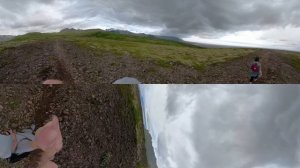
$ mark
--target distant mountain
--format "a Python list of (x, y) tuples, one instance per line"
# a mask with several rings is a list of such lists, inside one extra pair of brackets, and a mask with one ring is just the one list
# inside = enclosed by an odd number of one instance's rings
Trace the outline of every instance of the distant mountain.
[(242, 47), (234, 46), (226, 45), (222, 45), (214, 44), (202, 43), (192, 42), (184, 41), (187, 43), (197, 46), (205, 48), (244, 48)]
[(119, 34), (132, 35), (143, 35), (141, 34), (137, 34), (126, 30), (112, 29), (106, 29), (105, 31)]
[(158, 168), (156, 159), (154, 151), (152, 144), (152, 139), (150, 134), (148, 130), (145, 129), (145, 137), (146, 143), (145, 141), (146, 149), (146, 153), (148, 161), (149, 168)]
[(66, 29), (63, 29), (59, 32), (74, 32), (79, 30), (72, 28), (64, 28)]
[(112, 29), (107, 29), (104, 31), (116, 33), (118, 34), (131, 35), (139, 36), (152, 37), (160, 39), (175, 41), (180, 42), (184, 42), (183, 40), (177, 37), (171, 36), (163, 36), (151, 35), (143, 33), (134, 33), (126, 30)]
[(162, 39), (174, 41), (181, 42), (185, 42), (180, 38), (172, 36), (154, 36), (161, 39)]
[(0, 42), (2, 42), (10, 40), (14, 38), (14, 36), (6, 35), (0, 35)]

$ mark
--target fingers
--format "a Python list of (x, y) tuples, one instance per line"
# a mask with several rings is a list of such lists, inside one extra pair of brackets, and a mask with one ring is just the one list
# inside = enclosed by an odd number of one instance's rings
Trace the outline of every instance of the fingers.
[(9, 131), (9, 132), (11, 136), (16, 136), (16, 132), (12, 130)]
[(49, 162), (40, 163), (40, 166), (38, 167), (43, 168), (58, 168), (58, 165), (51, 161), (47, 161)]

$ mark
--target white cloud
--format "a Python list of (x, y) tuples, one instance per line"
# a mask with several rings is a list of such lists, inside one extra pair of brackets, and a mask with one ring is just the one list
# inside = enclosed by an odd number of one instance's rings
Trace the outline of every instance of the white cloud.
[[(229, 85), (164, 85), (160, 86), (148, 85), (145, 91), (146, 95), (144, 98), (146, 108), (150, 109), (146, 113), (149, 117), (148, 121), (153, 125), (152, 129), (156, 129), (160, 131), (150, 131), (152, 136), (157, 137), (158, 140), (153, 142), (156, 147), (156, 154), (160, 168), (179, 168), (183, 167), (196, 168), (217, 168), (221, 167), (226, 168), (294, 168), (299, 167), (300, 128), (299, 124), (300, 118), (298, 111), (300, 107), (300, 87), (295, 85), (277, 85), (255, 86)], [(156, 127), (157, 120), (160, 120), (159, 127)]]
[(109, 28), (124, 29), (138, 33), (146, 33), (177, 36), (194, 41), (228, 45), (243, 46), (261, 47), (296, 50), (300, 51), (300, 33), (299, 10), (300, 4), (298, 0), (289, 0), (288, 2), (279, 0), (271, 0), (263, 1), (257, 0), (249, 1), (229, 0), (225, 2), (218, 0), (188, 0), (184, 1), (176, 0), (126, 0), (128, 1), (118, 0), (109, 1), (101, 0), (87, 0), (83, 1), (75, 0), (27, 0), (26, 2), (19, 0), (0, 0), (0, 34), (11, 34), (16, 35), (34, 31), (47, 32), (57, 31), (61, 29), (69, 27), (80, 28), (101, 28), (105, 29)]
[(284, 28), (275, 28), (267, 30), (249, 31), (240, 31), (226, 34), (217, 38), (202, 38), (198, 36), (194, 35), (183, 39), (183, 40), (194, 42), (213, 44), (224, 45), (244, 47), (267, 48), (276, 49), (293, 50), (300, 51), (300, 28), (292, 27), (288, 27)]

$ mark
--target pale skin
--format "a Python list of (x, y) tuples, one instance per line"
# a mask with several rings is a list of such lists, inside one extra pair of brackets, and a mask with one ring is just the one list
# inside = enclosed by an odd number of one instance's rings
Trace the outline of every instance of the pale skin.
[(17, 143), (16, 133), (11, 130), (9, 132), (13, 140), (13, 143), (11, 148), (13, 153), (16, 151)]
[(61, 85), (64, 83), (62, 81), (54, 79), (50, 79), (43, 82), (44, 85), (50, 85), (48, 86), (53, 87), (53, 85)]
[[(60, 131), (59, 122), (57, 116), (53, 116), (51, 121), (49, 122), (45, 125), (37, 130), (35, 134), (36, 138), (36, 140), (31, 143), (33, 150), (40, 149), (43, 151), (39, 163), (39, 168), (56, 168), (58, 167), (55, 163), (50, 160), (54, 159), (55, 154), (61, 150), (63, 145), (62, 140), (62, 136)], [(11, 135), (13, 139), (12, 151), (15, 151), (17, 146), (16, 134), (11, 130), (10, 131)]]
[(57, 116), (53, 116), (51, 121), (49, 122), (44, 126), (40, 128), (36, 131), (36, 140), (32, 142), (32, 145), (34, 149), (40, 149), (44, 151), (42, 154), (39, 166), (41, 167), (39, 168), (56, 168), (57, 166), (54, 162), (50, 161), (54, 159), (55, 154), (61, 150), (63, 145), (62, 140), (62, 136), (60, 131), (59, 122)]

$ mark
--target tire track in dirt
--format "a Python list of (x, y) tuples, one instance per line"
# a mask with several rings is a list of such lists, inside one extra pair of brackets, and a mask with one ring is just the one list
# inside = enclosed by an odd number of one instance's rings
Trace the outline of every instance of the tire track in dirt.
[(56, 40), (54, 46), (55, 51), (53, 52), (56, 54), (57, 58), (57, 74), (55, 75), (58, 79), (62, 80), (65, 84), (74, 84), (74, 80), (70, 71), (71, 67), (68, 63), (68, 61), (63, 50), (61, 42), (58, 40)]
[[(37, 108), (36, 109), (34, 119), (35, 117), (35, 122), (38, 127), (42, 126), (44, 122), (48, 119), (47, 113), (50, 109), (50, 105), (52, 101), (55, 96), (59, 86), (52, 86), (50, 87), (45, 85), (42, 90), (42, 94), (40, 99), (37, 104)], [(53, 44), (54, 51), (53, 51), (55, 55), (57, 60), (57, 64), (56, 67), (57, 71), (54, 77), (63, 81), (65, 85), (75, 85), (74, 80), (69, 70), (70, 69), (68, 63), (67, 65), (67, 60), (61, 45), (62, 45), (60, 41), (56, 40)]]
[(56, 91), (58, 89), (56, 85), (55, 87), (44, 86), (43, 85), (42, 94), (39, 101), (37, 103), (37, 107), (34, 114), (35, 126), (36, 124), (37, 128), (41, 127), (46, 120), (49, 119), (47, 112), (49, 112), (53, 97), (55, 97)]

